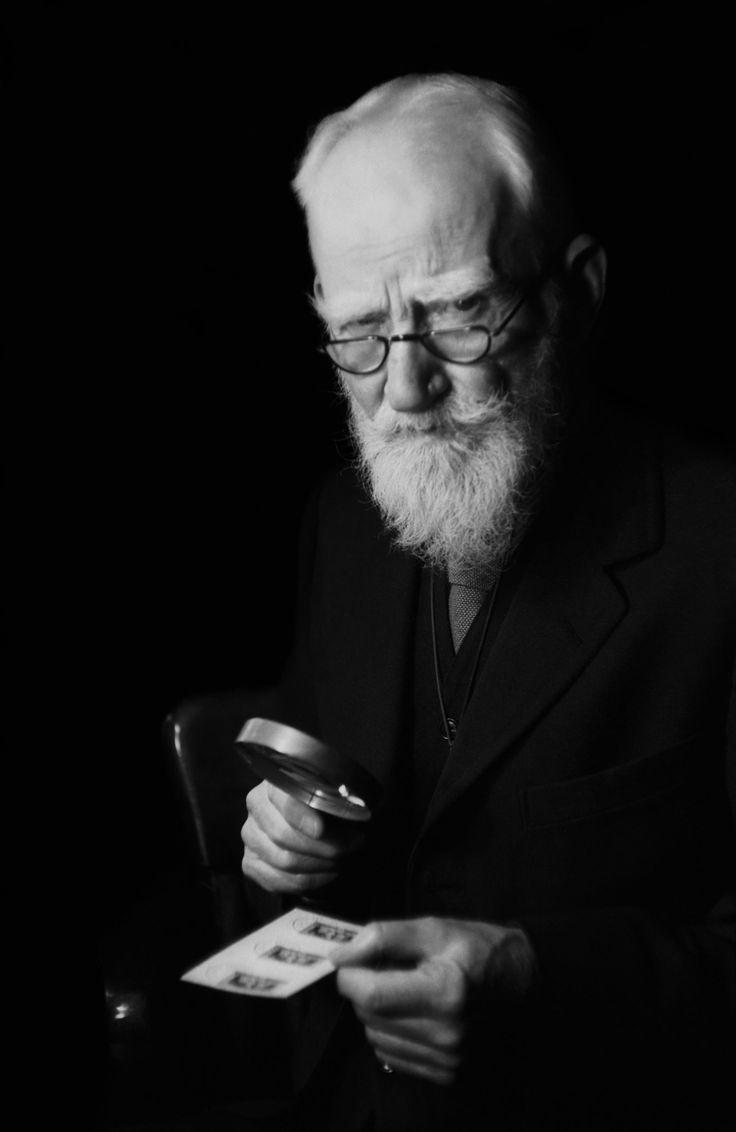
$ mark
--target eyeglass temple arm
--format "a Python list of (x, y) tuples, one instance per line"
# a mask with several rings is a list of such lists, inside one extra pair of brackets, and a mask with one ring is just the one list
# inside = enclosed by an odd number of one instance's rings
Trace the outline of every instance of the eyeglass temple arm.
[(489, 332), (491, 338), (494, 338), (500, 335), (527, 299), (528, 294), (524, 293), (506, 316), (496, 328)]

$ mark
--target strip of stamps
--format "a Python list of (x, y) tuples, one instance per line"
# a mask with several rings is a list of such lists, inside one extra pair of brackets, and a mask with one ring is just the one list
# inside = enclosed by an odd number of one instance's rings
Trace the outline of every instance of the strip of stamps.
[(334, 970), (329, 961), (329, 953), (338, 946), (351, 940), (358, 934), (362, 926), (300, 908), (295, 908), (204, 960), (180, 976), (184, 981), (236, 994), (272, 998), (283, 998), (291, 996)]

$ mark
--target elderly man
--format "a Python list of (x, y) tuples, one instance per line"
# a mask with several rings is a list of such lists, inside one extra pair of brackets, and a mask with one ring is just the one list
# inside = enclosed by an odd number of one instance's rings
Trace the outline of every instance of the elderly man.
[(298, 1112), (340, 1129), (553, 1129), (714, 1128), (736, 992), (733, 920), (734, 824), (727, 800), (726, 751), (734, 655), (736, 550), (732, 518), (734, 474), (729, 462), (603, 399), (586, 375), (584, 346), (605, 293), (606, 255), (595, 239), (579, 232), (557, 164), (520, 99), (498, 84), (451, 75), (407, 77), (385, 84), (318, 126), (296, 177), (315, 269), (314, 301), (347, 403), (357, 456), (355, 468), (327, 479), (304, 522), (300, 626), (284, 685), (283, 720), (314, 733), (367, 768), (383, 786), (385, 803), (366, 831), (328, 818), (265, 782), (251, 792), (243, 831), (245, 876), (289, 905), (314, 897), (368, 925), (335, 955), (337, 979), (305, 993), (297, 1062)]

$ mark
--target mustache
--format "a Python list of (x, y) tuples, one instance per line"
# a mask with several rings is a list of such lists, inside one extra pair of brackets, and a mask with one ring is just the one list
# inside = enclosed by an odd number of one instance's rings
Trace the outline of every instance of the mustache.
[(371, 419), (353, 402), (350, 407), (361, 432), (366, 433), (373, 439), (402, 439), (408, 436), (435, 434), (441, 438), (454, 436), (460, 430), (469, 431), (474, 427), (483, 428), (501, 421), (507, 417), (509, 410), (508, 396), (492, 394), (484, 400), (480, 401), (453, 393), (430, 410), (419, 413), (396, 412), (385, 400)]
[(385, 401), (371, 419), (356, 403), (351, 406), (351, 432), (356, 448), (354, 467), (381, 514), (397, 546), (442, 569), (450, 560), (474, 564), (500, 561), (510, 546), (522, 510), (520, 494), (530, 459), (530, 443), (522, 421), (516, 420), (505, 399), (459, 399), (451, 395), (426, 413), (396, 413)]

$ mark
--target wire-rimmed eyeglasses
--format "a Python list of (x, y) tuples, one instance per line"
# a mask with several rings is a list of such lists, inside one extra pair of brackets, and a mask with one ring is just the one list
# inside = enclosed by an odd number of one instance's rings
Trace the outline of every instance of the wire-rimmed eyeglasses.
[(330, 339), (319, 347), (320, 352), (325, 353), (339, 369), (354, 375), (365, 376), (375, 373), (383, 367), (393, 342), (418, 341), (431, 353), (442, 360), (456, 364), (469, 365), (478, 361), (491, 352), (493, 340), (505, 329), (527, 298), (524, 293), (497, 327), (492, 330), (482, 325), (472, 325), (453, 328), (398, 334), (390, 336), (373, 335), (344, 339)]

